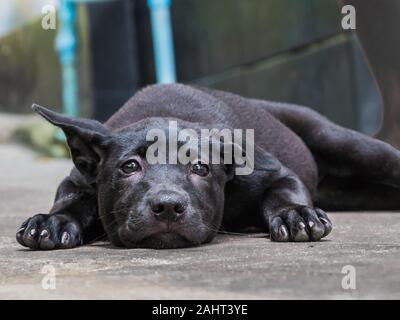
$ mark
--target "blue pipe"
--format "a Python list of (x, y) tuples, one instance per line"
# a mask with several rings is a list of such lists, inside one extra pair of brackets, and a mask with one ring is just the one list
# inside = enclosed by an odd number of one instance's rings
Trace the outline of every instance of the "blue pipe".
[[(63, 112), (67, 115), (75, 117), (79, 116), (79, 104), (78, 77), (76, 65), (77, 57), (76, 17), (77, 13), (77, 3), (94, 2), (97, 0), (60, 0), (59, 12), (60, 30), (56, 39), (56, 47), (59, 53), (60, 60), (62, 71), (62, 82)], [(157, 83), (171, 83), (176, 82), (176, 73), (170, 13), (171, 0), (148, 0), (148, 5), (151, 11), (151, 19), (155, 58)]]
[(68, 115), (75, 117), (79, 116), (78, 82), (78, 78), (76, 64), (77, 39), (76, 34), (76, 5), (74, 1), (66, 0), (61, 0), (60, 3), (59, 10), (60, 30), (56, 39), (56, 47), (59, 53), (60, 60), (62, 71), (62, 86), (63, 108), (63, 112)]
[(176, 72), (174, 52), (172, 31), (170, 13), (171, 0), (148, 0), (148, 5), (150, 9), (153, 41), (154, 49), (157, 83), (172, 83), (176, 82)]

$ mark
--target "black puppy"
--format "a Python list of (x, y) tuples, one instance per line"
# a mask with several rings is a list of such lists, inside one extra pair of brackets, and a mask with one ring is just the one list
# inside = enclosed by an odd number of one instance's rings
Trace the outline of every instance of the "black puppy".
[[(245, 98), (225, 92), (177, 84), (150, 86), (137, 93), (115, 114), (104, 125), (94, 120), (68, 118), (38, 106), (32, 107), (36, 112), (65, 132), (75, 167), (59, 186), (54, 205), (49, 214), (37, 214), (23, 223), (16, 236), (19, 243), (33, 249), (53, 249), (74, 247), (103, 238), (109, 239), (114, 245), (130, 247), (173, 248), (197, 245), (211, 241), (219, 230), (234, 230), (255, 226), (269, 233), (273, 241), (317, 241), (330, 233), (332, 225), (327, 215), (313, 203), (325, 209), (388, 209), (399, 208), (400, 168), (400, 152), (385, 143), (338, 126), (308, 108)], [(254, 171), (248, 175), (235, 175), (234, 164), (208, 164), (200, 161), (187, 164), (150, 164), (145, 157), (150, 144), (145, 137), (151, 128), (168, 132), (170, 120), (176, 121), (178, 130), (190, 128), (198, 133), (204, 128), (254, 129)]]

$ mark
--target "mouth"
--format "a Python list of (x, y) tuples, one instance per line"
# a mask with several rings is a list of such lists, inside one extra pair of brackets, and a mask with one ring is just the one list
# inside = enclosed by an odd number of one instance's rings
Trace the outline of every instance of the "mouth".
[(191, 222), (191, 224), (187, 223), (171, 223), (160, 222), (149, 224), (150, 223), (134, 224), (130, 223), (129, 220), (118, 228), (116, 233), (118, 242), (114, 242), (116, 245), (128, 248), (140, 248), (163, 249), (171, 249), (193, 247), (211, 241), (215, 234), (210, 232), (200, 223)]
[(190, 247), (197, 245), (192, 242), (188, 240), (184, 237), (177, 233), (169, 232), (163, 232), (161, 233), (154, 234), (134, 243), (130, 242), (127, 245), (127, 247), (132, 248), (142, 248), (163, 249), (170, 249)]

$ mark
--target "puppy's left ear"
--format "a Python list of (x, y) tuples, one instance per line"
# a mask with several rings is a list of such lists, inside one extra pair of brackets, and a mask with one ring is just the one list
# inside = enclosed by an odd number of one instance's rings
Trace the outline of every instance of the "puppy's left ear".
[(253, 173), (253, 171), (261, 171), (267, 174), (272, 174), (278, 172), (282, 167), (278, 159), (266, 151), (255, 145), (254, 130), (245, 131), (245, 135), (243, 135), (241, 131), (237, 136), (234, 129), (226, 127), (225, 124), (220, 124), (218, 123), (211, 126), (217, 130), (211, 129), (211, 149), (220, 151), (222, 160), (225, 165), (225, 170), (228, 175), (228, 179), (232, 178), (236, 175), (249, 175)]
[(227, 156), (230, 160), (228, 165), (225, 165), (226, 171), (230, 180), (235, 175), (248, 175), (253, 173), (253, 171), (261, 171), (267, 174), (272, 174), (278, 172), (282, 167), (281, 163), (273, 155), (258, 147), (253, 145), (251, 142), (246, 144), (243, 148), (241, 144), (237, 144), (233, 142), (223, 143), (222, 149), (230, 150), (229, 154), (221, 153), (223, 163), (228, 163), (225, 161)]
[(70, 149), (72, 159), (76, 167), (85, 177), (90, 184), (95, 182), (98, 171), (98, 166), (103, 155), (106, 142), (110, 132), (104, 125), (97, 121), (93, 120), (78, 118), (70, 118), (35, 104), (33, 104), (32, 109), (52, 124), (62, 129), (66, 136), (68, 145)]
[(232, 147), (234, 151), (233, 164), (231, 166), (231, 170), (234, 170), (234, 174), (239, 175), (248, 175), (256, 171), (261, 171), (267, 174), (275, 173), (281, 170), (282, 166), (278, 159), (271, 154), (250, 142), (246, 144), (246, 149), (239, 145), (233, 142)]
[(282, 165), (278, 159), (275, 156), (259, 147), (255, 147), (254, 166), (254, 170), (259, 171), (263, 171), (269, 173), (274, 173), (278, 172), (282, 169)]

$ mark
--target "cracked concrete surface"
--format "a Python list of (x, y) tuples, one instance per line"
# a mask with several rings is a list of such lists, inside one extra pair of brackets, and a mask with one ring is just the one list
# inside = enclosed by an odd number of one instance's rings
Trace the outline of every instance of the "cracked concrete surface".
[[(117, 299), (314, 299), (400, 298), (400, 213), (338, 213), (330, 215), (334, 223), (334, 230), (325, 240), (317, 243), (272, 243), (264, 234), (254, 234), (246, 236), (232, 236), (220, 235), (211, 244), (194, 248), (174, 250), (127, 249), (114, 249), (105, 242), (70, 250), (52, 251), (29, 251), (18, 245), (14, 237), (15, 232), (23, 220), (35, 213), (45, 212), (50, 208), (57, 184), (70, 171), (71, 163), (67, 160), (52, 160), (39, 157), (30, 151), (16, 145), (0, 145), (0, 299), (67, 299), (106, 298)], [(356, 270), (356, 290), (343, 290), (341, 284), (344, 276), (341, 272), (344, 265), (353, 265)], [(44, 265), (52, 265), (56, 272), (56, 290), (44, 290), (41, 285), (44, 275), (40, 271)]]

